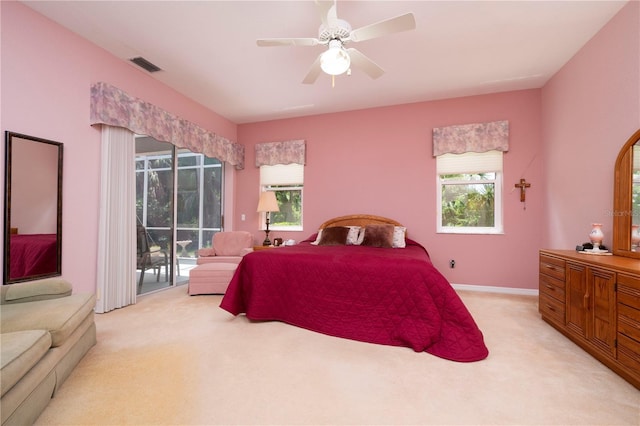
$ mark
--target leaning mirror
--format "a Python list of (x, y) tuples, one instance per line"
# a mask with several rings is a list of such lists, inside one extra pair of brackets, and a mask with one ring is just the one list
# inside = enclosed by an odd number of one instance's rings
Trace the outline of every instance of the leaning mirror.
[(640, 130), (637, 130), (628, 140), (622, 148), (616, 161), (615, 170), (613, 223), (613, 251), (616, 255), (635, 258), (640, 258), (640, 135)]
[(5, 176), (4, 255), (3, 278), (4, 284), (8, 284), (61, 275), (62, 209), (62, 176), (63, 144), (58, 142), (7, 131), (5, 135)]

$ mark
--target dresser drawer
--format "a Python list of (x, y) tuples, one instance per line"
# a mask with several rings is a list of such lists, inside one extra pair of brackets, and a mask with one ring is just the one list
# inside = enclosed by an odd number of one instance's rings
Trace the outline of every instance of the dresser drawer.
[(640, 378), (640, 343), (628, 338), (622, 334), (618, 334), (618, 346), (617, 350), (618, 356), (618, 361), (624, 366), (629, 369), (631, 373)]
[(639, 342), (640, 342), (640, 310), (625, 305), (619, 304), (617, 308), (618, 314), (618, 326), (617, 331)]
[(627, 275), (619, 273), (617, 278), (618, 286), (618, 302), (628, 306), (640, 307), (640, 279)]
[(542, 274), (548, 275), (563, 281), (565, 280), (565, 261), (554, 257), (548, 256), (542, 254), (540, 255), (539, 272)]
[(565, 322), (565, 305), (559, 301), (552, 297), (551, 297), (544, 293), (540, 293), (539, 298), (539, 311), (543, 316), (556, 322), (563, 325)]
[(558, 279), (544, 274), (539, 274), (539, 289), (540, 293), (543, 293), (558, 300), (560, 302), (564, 304), (565, 298), (565, 282)]

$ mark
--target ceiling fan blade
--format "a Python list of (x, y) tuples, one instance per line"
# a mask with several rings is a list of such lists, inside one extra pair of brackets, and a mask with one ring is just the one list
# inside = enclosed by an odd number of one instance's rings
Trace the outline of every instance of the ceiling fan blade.
[(316, 4), (321, 17), (322, 24), (326, 27), (332, 26), (337, 21), (336, 0), (316, 0)]
[(314, 46), (320, 44), (318, 39), (314, 38), (274, 38), (270, 39), (261, 39), (257, 40), (257, 45), (261, 47), (284, 46)]
[(307, 75), (303, 80), (303, 84), (313, 84), (317, 79), (322, 72), (322, 70), (320, 64), (320, 59), (321, 55), (319, 55), (314, 62), (309, 71)]
[(349, 40), (357, 42), (371, 39), (394, 33), (415, 29), (416, 25), (414, 16), (411, 12), (406, 14), (402, 15), (362, 27), (352, 31), (349, 37)]
[(351, 62), (351, 66), (355, 68), (360, 69), (373, 79), (377, 79), (384, 74), (384, 70), (374, 62), (355, 48), (348, 48), (347, 51), (349, 55)]

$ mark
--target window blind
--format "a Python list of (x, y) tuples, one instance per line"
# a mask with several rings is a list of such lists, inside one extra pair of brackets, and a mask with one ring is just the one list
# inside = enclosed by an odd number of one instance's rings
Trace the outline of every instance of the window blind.
[(475, 173), (482, 173), (502, 171), (503, 157), (503, 152), (494, 150), (481, 153), (472, 152), (468, 152), (461, 154), (443, 154), (436, 157), (437, 163), (437, 175), (448, 174)]
[(304, 184), (304, 165), (300, 164), (288, 164), (286, 165), (278, 164), (276, 165), (264, 165), (260, 166), (260, 183), (262, 186), (269, 185), (289, 185)]

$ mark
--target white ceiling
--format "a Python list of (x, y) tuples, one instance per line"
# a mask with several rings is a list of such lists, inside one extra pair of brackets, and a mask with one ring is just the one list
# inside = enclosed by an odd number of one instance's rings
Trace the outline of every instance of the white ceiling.
[(387, 71), (377, 81), (356, 70), (349, 76), (338, 76), (332, 89), (330, 77), (323, 74), (312, 86), (301, 83), (316, 57), (324, 50), (324, 46), (304, 47), (256, 47), (256, 38), (317, 37), (320, 20), (314, 1), (22, 1), (26, 5), (86, 38), (124, 60), (141, 56), (163, 69), (153, 77), (237, 124), (282, 118), (342, 111), (463, 96), (541, 87), (594, 35), (623, 7), (626, 1), (340, 1), (336, 4), (338, 17), (348, 21), (354, 29), (409, 12), (415, 15), (417, 29), (349, 45), (355, 47)]

